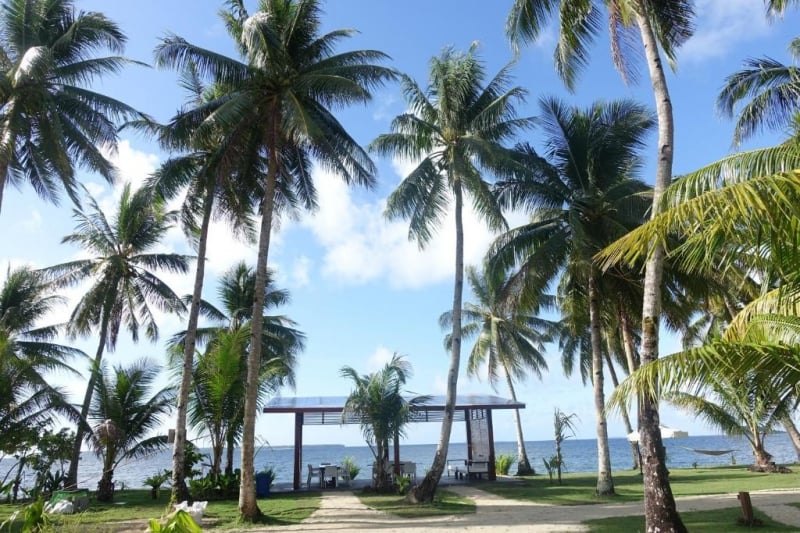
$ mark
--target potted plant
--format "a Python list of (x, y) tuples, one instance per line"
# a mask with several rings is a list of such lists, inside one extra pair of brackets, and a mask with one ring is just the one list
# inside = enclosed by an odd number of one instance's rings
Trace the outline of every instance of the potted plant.
[(270, 488), (275, 478), (273, 467), (265, 467), (255, 475), (256, 489), (256, 496), (260, 498), (268, 497), (270, 493)]
[(160, 491), (161, 486), (168, 482), (171, 477), (171, 471), (164, 469), (161, 473), (157, 473), (149, 477), (144, 480), (144, 484), (151, 487), (151, 495), (152, 499), (158, 499)]

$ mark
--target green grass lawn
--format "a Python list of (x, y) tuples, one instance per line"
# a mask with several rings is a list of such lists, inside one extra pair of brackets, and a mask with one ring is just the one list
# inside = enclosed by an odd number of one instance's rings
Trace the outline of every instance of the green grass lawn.
[[(756, 511), (754, 515), (764, 523), (760, 526), (752, 528), (737, 524), (737, 519), (742, 516), (740, 508), (730, 508), (710, 511), (685, 512), (680, 515), (687, 529), (693, 533), (702, 533), (737, 532), (756, 531), (760, 533), (766, 533), (796, 531), (796, 528), (777, 523), (767, 518), (763, 513)], [(588, 525), (592, 533), (617, 533), (623, 531), (629, 533), (645, 532), (645, 521), (643, 516), (632, 516), (585, 521), (584, 524)]]
[(434, 503), (417, 505), (405, 503), (403, 496), (395, 495), (372, 494), (361, 492), (355, 492), (361, 502), (371, 508), (379, 510), (405, 518), (417, 518), (459, 514), (474, 513), (476, 509), (474, 501), (470, 499), (461, 497), (451, 492), (444, 490), (437, 490)]
[[(596, 474), (590, 473), (566, 474), (560, 487), (557, 483), (551, 483), (546, 476), (524, 477), (517, 483), (485, 483), (480, 485), (481, 489), (506, 498), (560, 505), (571, 505), (590, 504), (602, 502), (626, 502), (641, 501), (643, 497), (641, 475), (635, 471), (620, 471), (613, 474), (616, 492), (615, 496), (600, 498), (594, 494), (596, 483)], [(673, 493), (677, 496), (729, 493), (743, 491), (753, 491), (765, 489), (800, 488), (800, 473), (796, 472), (789, 474), (769, 474), (748, 472), (745, 466), (725, 466), (723, 467), (688, 469), (671, 469), (670, 478)]]
[[(163, 491), (158, 501), (151, 499), (149, 489), (145, 490), (126, 490), (115, 495), (115, 501), (109, 504), (92, 501), (88, 510), (80, 514), (54, 517), (55, 529), (59, 531), (80, 531), (103, 532), (112, 530), (110, 523), (134, 520), (146, 521), (152, 518), (158, 518), (166, 513), (169, 499), (169, 491)], [(265, 516), (262, 524), (282, 525), (297, 524), (312, 514), (320, 506), (320, 493), (273, 493), (269, 498), (259, 500), (258, 504)], [(209, 502), (204, 518), (216, 529), (223, 529), (244, 526), (238, 522), (238, 502), (234, 500)], [(22, 506), (6, 504), (0, 504), (0, 523), (6, 520), (11, 514)]]

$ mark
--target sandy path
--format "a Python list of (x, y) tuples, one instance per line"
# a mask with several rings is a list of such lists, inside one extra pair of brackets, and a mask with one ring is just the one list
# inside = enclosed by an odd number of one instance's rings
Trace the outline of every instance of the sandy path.
[[(642, 515), (642, 503), (581, 505), (577, 506), (559, 506), (516, 501), (502, 498), (470, 486), (452, 486), (447, 489), (473, 499), (477, 506), (477, 513), (439, 518), (407, 519), (400, 518), (367, 508), (350, 492), (324, 492), (320, 508), (300, 525), (260, 528), (252, 531), (270, 532), (275, 531), (336, 531), (341, 532), (377, 530), (381, 532), (421, 533), (433, 531), (503, 532), (512, 533), (535, 532), (570, 532), (587, 530), (580, 523), (585, 520), (618, 516)], [(800, 528), (800, 509), (785, 504), (800, 502), (800, 490), (783, 491), (763, 491), (750, 493), (753, 505), (777, 521)], [(679, 498), (678, 504), (680, 511), (707, 510), (739, 506), (735, 494)]]

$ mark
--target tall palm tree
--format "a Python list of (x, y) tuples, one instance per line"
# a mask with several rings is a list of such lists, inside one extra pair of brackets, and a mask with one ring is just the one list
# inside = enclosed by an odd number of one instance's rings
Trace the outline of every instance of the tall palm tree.
[(375, 468), (373, 486), (379, 490), (393, 489), (388, 469), (389, 461), (389, 441), (404, 436), (406, 426), (411, 420), (414, 407), (425, 403), (430, 398), (426, 396), (418, 396), (408, 399), (403, 394), (401, 388), (411, 376), (411, 365), (404, 357), (395, 353), (382, 369), (372, 374), (361, 375), (350, 366), (341, 367), (340, 375), (351, 379), (354, 388), (346, 400), (342, 413), (342, 420), (357, 420), (361, 426), (362, 432), (375, 458)]
[[(179, 37), (169, 37), (157, 48), (157, 63), (182, 68), (194, 61), (200, 72), (231, 91), (218, 100), (219, 107), (204, 120), (196, 133), (197, 137), (223, 135), (221, 140), (245, 177), (257, 171), (262, 193), (257, 201), (261, 215), (256, 273), (257, 287), (265, 287), (271, 230), (277, 190), (282, 182), (288, 191), (299, 190), (304, 183), (310, 191), (310, 157), (339, 174), (346, 182), (369, 186), (373, 184), (375, 169), (368, 155), (344, 129), (331, 112), (332, 108), (370, 101), (370, 90), (395, 77), (393, 71), (375, 64), (386, 59), (385, 54), (370, 49), (335, 54), (337, 42), (352, 35), (352, 30), (337, 30), (321, 35), (321, 10), (318, 0), (260, 0), (256, 13), (249, 15), (242, 0), (229, 0), (223, 19), (243, 60), (232, 59), (192, 45)], [(251, 330), (245, 420), (242, 443), (242, 479), (239, 508), (244, 519), (252, 521), (261, 516), (256, 501), (254, 479), (255, 423), (257, 400), (258, 363), (262, 352), (262, 323), (255, 321)], [(263, 307), (263, 291), (257, 289), (252, 306), (256, 315)]]
[(138, 112), (121, 102), (91, 90), (91, 85), (104, 76), (118, 72), (131, 61), (117, 55), (96, 58), (98, 50), (107, 49), (116, 54), (123, 52), (126, 37), (117, 25), (102, 14), (94, 12), (75, 12), (73, 0), (5, 0), (0, 11), (0, 66), (4, 74), (0, 78), (0, 209), (6, 185), (29, 183), (40, 197), (56, 203), (62, 187), (74, 202), (78, 202), (74, 165), (79, 165), (96, 172), (111, 182), (115, 175), (114, 167), (102, 154), (101, 147), (115, 147), (118, 137), (116, 121), (141, 116)]
[[(662, 210), (661, 203), (662, 194), (671, 181), (674, 152), (674, 125), (672, 103), (661, 58), (662, 52), (672, 64), (677, 50), (692, 34), (693, 2), (689, 0), (660, 1), (652, 0), (514, 0), (506, 28), (508, 36), (515, 45), (536, 40), (550, 17), (557, 11), (560, 19), (560, 33), (555, 55), (556, 68), (569, 89), (573, 88), (578, 73), (588, 62), (588, 47), (601, 29), (601, 3), (607, 9), (610, 32), (612, 59), (625, 80), (635, 77), (635, 71), (626, 60), (624, 43), (630, 38), (632, 29), (638, 28), (653, 91), (658, 120), (657, 162), (651, 216), (655, 216)], [(641, 397), (638, 406), (641, 445), (644, 449), (645, 511), (647, 531), (686, 531), (677, 512), (668, 477), (668, 472), (660, 454), (663, 449), (659, 426), (658, 405), (656, 397)], [(642, 322), (642, 364), (648, 364), (658, 358), (658, 342), (661, 296), (660, 292), (663, 263), (663, 251), (659, 243), (653, 243), (645, 270)], [(773, 9), (783, 9), (786, 0), (771, 0)]]
[[(544, 344), (551, 341), (556, 325), (548, 320), (542, 319), (507, 304), (502, 297), (506, 277), (489, 272), (480, 273), (473, 267), (469, 267), (466, 272), (468, 281), (477, 303), (466, 303), (462, 312), (463, 321), (462, 332), (465, 337), (478, 335), (467, 362), (467, 374), (476, 376), (485, 370), (494, 389), (503, 376), (513, 402), (517, 401), (514, 380), (524, 380), (531, 372), (541, 379), (543, 371), (547, 370), (547, 363), (543, 354)], [(531, 475), (535, 473), (527, 455), (519, 410), (515, 408), (514, 413), (517, 436), (518, 475)], [(452, 311), (447, 311), (440, 319), (440, 325), (444, 328), (452, 328)], [(449, 349), (450, 335), (446, 343)], [(542, 303), (548, 304), (545, 296)]]
[[(64, 237), (61, 242), (80, 245), (91, 257), (49, 267), (43, 271), (53, 279), (56, 286), (65, 286), (90, 281), (91, 285), (83, 295), (70, 316), (68, 331), (72, 336), (87, 336), (96, 327), (99, 340), (81, 409), (81, 419), (86, 421), (104, 350), (114, 351), (121, 327), (128, 330), (134, 342), (138, 342), (140, 329), (144, 328), (146, 337), (152, 341), (158, 338), (156, 310), (169, 313), (183, 312), (184, 306), (178, 296), (154, 273), (158, 270), (177, 273), (186, 273), (191, 257), (179, 254), (152, 252), (172, 225), (176, 214), (165, 210), (163, 202), (156, 199), (146, 187), (132, 192), (130, 185), (126, 185), (123, 189), (112, 219), (108, 218), (94, 199), (89, 194), (87, 201), (89, 210), (73, 209), (73, 216), (77, 223), (75, 232)], [(86, 429), (81, 423), (78, 427), (67, 481), (73, 487), (77, 481), (77, 472), (81, 446)]]
[(199, 259), (196, 264), (193, 292), (189, 303), (186, 335), (183, 345), (183, 365), (178, 395), (173, 456), (172, 481), (172, 499), (178, 502), (190, 499), (185, 480), (186, 419), (192, 380), (193, 363), (203, 287), (208, 236), (212, 217), (225, 220), (234, 232), (249, 234), (250, 222), (248, 217), (250, 210), (249, 200), (253, 185), (247, 186), (244, 179), (234, 173), (228, 160), (222, 157), (226, 147), (219, 144), (218, 139), (193, 137), (200, 117), (207, 116), (212, 110), (206, 106), (222, 92), (219, 86), (207, 87), (200, 78), (195, 65), (190, 63), (181, 73), (180, 82), (189, 94), (187, 105), (164, 127), (147, 122), (136, 125), (156, 134), (162, 146), (169, 150), (183, 152), (164, 162), (150, 180), (149, 185), (162, 198), (171, 199), (180, 193), (184, 194), (181, 212), (181, 219), (184, 232), (197, 249)]
[(420, 161), (387, 200), (387, 217), (410, 219), (409, 236), (424, 247), (431, 239), (434, 227), (440, 224), (453, 200), (456, 238), (450, 363), (448, 373), (445, 406), (440, 436), (432, 466), (421, 483), (411, 489), (411, 497), (418, 501), (431, 502), (445, 466), (455, 406), (461, 349), (461, 316), (463, 285), (463, 207), (465, 194), (470, 196), (474, 207), (492, 230), (498, 231), (506, 227), (501, 211), (485, 179), (486, 174), (505, 175), (515, 168), (513, 151), (503, 145), (519, 131), (531, 125), (531, 119), (517, 117), (515, 106), (525, 95), (520, 87), (510, 87), (510, 65), (504, 68), (484, 85), (486, 73), (473, 45), (466, 54), (449, 49), (431, 60), (428, 89), (424, 90), (411, 78), (404, 76), (401, 83), (411, 111), (398, 116), (392, 121), (392, 133), (380, 135), (370, 146), (381, 155), (391, 155)]
[(648, 188), (634, 177), (641, 164), (641, 154), (646, 136), (655, 124), (652, 116), (643, 106), (627, 101), (595, 104), (585, 110), (568, 107), (553, 97), (540, 101), (541, 113), (539, 119), (545, 134), (545, 156), (540, 156), (529, 146), (525, 150), (531, 171), (497, 185), (501, 200), (512, 206), (534, 207), (530, 222), (499, 237), (490, 250), (490, 262), (502, 268), (519, 268), (512, 278), (523, 300), (532, 300), (544, 292), (553, 280), (559, 279), (560, 301), (574, 308), (574, 299), (588, 303), (588, 320), (580, 313), (570, 313), (581, 327), (572, 327), (579, 338), (584, 339), (587, 325), (591, 355), (598, 444), (598, 465), (597, 494), (614, 494), (611, 469), (603, 385), (603, 347), (600, 296), (608, 291), (611, 276), (603, 275), (593, 261), (593, 256), (616, 238), (642, 223), (647, 208)]
[(8, 268), (0, 294), (0, 450), (8, 454), (16, 453), (30, 431), (37, 437), (41, 429), (49, 424), (53, 414), (57, 413), (71, 420), (77, 420), (77, 413), (68, 402), (63, 390), (50, 384), (46, 374), (55, 371), (78, 374), (66, 363), (71, 357), (86, 355), (79, 350), (52, 342), (59, 332), (56, 326), (43, 326), (39, 324), (62, 300), (45, 281), (41, 273), (28, 267)]
[(99, 377), (95, 382), (95, 391), (89, 416), (96, 421), (91, 440), (92, 446), (102, 461), (103, 469), (98, 488), (98, 501), (109, 501), (113, 500), (113, 477), (115, 468), (124, 461), (147, 456), (167, 446), (167, 435), (148, 436), (162, 423), (162, 416), (168, 413), (174, 402), (174, 389), (167, 387), (150, 394), (150, 390), (160, 371), (160, 367), (150, 360), (142, 359), (127, 367), (115, 367), (111, 373), (103, 363)]
[[(227, 447), (226, 472), (232, 471), (233, 451), (241, 436), (244, 416), (244, 398), (247, 369), (247, 356), (251, 327), (252, 309), (249, 304), (254, 300), (255, 276), (254, 269), (241, 262), (230, 268), (219, 280), (218, 294), (222, 307), (217, 308), (205, 301), (201, 302), (201, 309), (205, 316), (217, 324), (197, 329), (196, 335), (198, 343), (206, 347), (193, 369), (193, 379), (189, 404), (189, 422), (196, 428), (204, 428), (212, 437), (212, 469), (220, 471), (222, 449)], [(288, 291), (274, 288), (272, 272), (268, 270), (268, 281), (262, 314), (263, 328), (263, 347), (259, 384), (259, 407), (269, 394), (286, 385), (294, 386), (294, 372), (297, 354), (303, 350), (306, 336), (296, 328), (296, 324), (286, 316), (265, 314), (270, 310), (289, 302)], [(185, 344), (188, 330), (174, 335), (169, 343), (179, 348)]]

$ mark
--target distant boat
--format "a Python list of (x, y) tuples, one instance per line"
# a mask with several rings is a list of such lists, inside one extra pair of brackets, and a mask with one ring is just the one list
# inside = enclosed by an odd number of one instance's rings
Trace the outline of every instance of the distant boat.
[[(677, 429), (664, 426), (660, 426), (661, 435), (662, 439), (673, 438), (688, 438), (689, 435), (687, 431)], [(630, 442), (639, 442), (639, 431), (635, 431), (627, 434), (627, 440)]]

